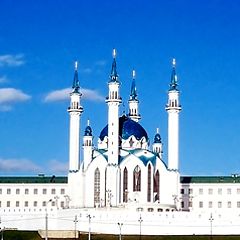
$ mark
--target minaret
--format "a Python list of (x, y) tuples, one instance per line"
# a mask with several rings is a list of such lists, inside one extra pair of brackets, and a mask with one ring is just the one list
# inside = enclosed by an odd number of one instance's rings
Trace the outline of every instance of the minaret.
[(159, 128), (157, 128), (157, 132), (154, 138), (154, 142), (152, 148), (153, 146), (153, 152), (157, 153), (157, 155), (158, 153), (161, 160), (162, 158), (162, 152), (163, 154), (162, 144), (161, 137), (159, 133)]
[(139, 113), (139, 102), (137, 98), (137, 93), (135, 80), (136, 76), (136, 74), (135, 70), (133, 70), (132, 75), (132, 81), (130, 97), (129, 102), (128, 100), (129, 106), (129, 111), (128, 116), (133, 120), (137, 122), (141, 119), (141, 117)]
[(106, 171), (106, 191), (105, 196), (106, 202), (106, 206), (110, 207), (111, 206), (117, 206), (119, 201), (119, 190), (120, 186), (119, 179), (120, 178), (118, 165), (119, 153), (119, 106), (122, 101), (119, 93), (120, 83), (118, 77), (116, 66), (116, 51), (117, 50), (113, 49), (113, 59), (112, 68), (110, 76), (110, 79), (108, 83), (109, 91), (108, 97), (106, 98), (106, 102), (108, 105), (108, 163)]
[(108, 105), (108, 163), (111, 164), (118, 164), (119, 146), (119, 106), (122, 101), (121, 97), (119, 92), (120, 84), (118, 77), (116, 66), (116, 51), (117, 50), (113, 49), (113, 60), (111, 73), (110, 75), (110, 79), (108, 83), (109, 91), (108, 97), (106, 98), (106, 102)]
[(83, 151), (84, 167), (84, 171), (86, 170), (88, 166), (92, 159), (93, 142), (92, 130), (90, 126), (90, 122), (88, 119), (87, 126), (85, 129), (83, 140)]
[(181, 110), (181, 106), (179, 102), (179, 93), (177, 80), (176, 69), (176, 63), (175, 59), (173, 59), (172, 64), (172, 70), (170, 88), (168, 92), (168, 102), (166, 106), (166, 110), (168, 113), (168, 168), (171, 170), (179, 170), (179, 113)]
[(83, 111), (83, 107), (81, 106), (80, 102), (82, 94), (80, 92), (80, 86), (78, 76), (78, 64), (79, 63), (75, 62), (75, 70), (73, 83), (72, 87), (72, 91), (70, 94), (71, 101), (68, 110), (70, 117), (70, 133), (69, 140), (70, 138), (69, 149), (69, 172), (77, 172), (79, 169), (79, 155), (80, 145), (79, 141), (80, 121), (80, 117)]

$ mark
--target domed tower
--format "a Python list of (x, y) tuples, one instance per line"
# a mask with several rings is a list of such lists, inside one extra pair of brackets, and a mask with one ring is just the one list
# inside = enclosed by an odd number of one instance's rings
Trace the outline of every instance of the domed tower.
[(128, 100), (129, 106), (129, 112), (128, 114), (129, 118), (137, 122), (141, 119), (141, 117), (139, 113), (139, 100), (137, 98), (137, 93), (135, 80), (136, 76), (136, 74), (135, 70), (133, 70), (132, 75), (132, 81), (130, 97), (129, 102)]
[(177, 80), (176, 67), (176, 63), (175, 59), (173, 59), (172, 64), (172, 72), (171, 79), (170, 88), (168, 92), (168, 102), (166, 106), (166, 110), (168, 113), (168, 168), (171, 170), (179, 170), (179, 113), (181, 110), (181, 106), (179, 102), (179, 93)]
[(80, 147), (79, 141), (80, 121), (80, 117), (83, 111), (83, 107), (82, 107), (80, 102), (82, 94), (80, 92), (80, 85), (78, 77), (78, 64), (79, 63), (75, 62), (75, 67), (74, 78), (72, 87), (72, 91), (70, 94), (70, 100), (71, 98), (70, 106), (68, 110), (70, 117), (70, 122), (69, 151), (69, 172), (77, 172), (79, 169), (79, 145)]
[(154, 142), (152, 148), (153, 146), (153, 152), (154, 152), (158, 154), (159, 154), (160, 158), (161, 159), (162, 159), (162, 155), (163, 151), (162, 148), (162, 144), (161, 137), (159, 133), (159, 128), (157, 128), (157, 132), (154, 138)]
[(84, 167), (84, 172), (86, 170), (92, 159), (93, 143), (93, 141), (92, 130), (90, 126), (90, 122), (88, 119), (87, 127), (85, 129), (83, 140), (83, 151)]

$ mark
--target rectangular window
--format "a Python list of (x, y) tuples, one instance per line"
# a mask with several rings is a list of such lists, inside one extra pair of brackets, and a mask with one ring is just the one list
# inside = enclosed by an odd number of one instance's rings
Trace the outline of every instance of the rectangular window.
[(28, 201), (25, 201), (24, 204), (25, 207), (28, 207)]
[(7, 201), (7, 207), (10, 207), (10, 201)]
[(20, 193), (20, 189), (16, 189), (16, 194), (19, 195)]
[(2, 189), (0, 189), (0, 194), (2, 194)]
[(203, 202), (201, 200), (199, 203), (199, 208), (203, 208)]
[(11, 194), (11, 189), (8, 188), (7, 190), (7, 194)]
[(51, 204), (53, 206), (55, 206), (55, 201), (52, 201)]
[(222, 188), (218, 188), (218, 194), (221, 195), (222, 195)]
[(61, 189), (61, 194), (65, 194), (65, 189)]
[(51, 189), (51, 193), (54, 194), (56, 194), (56, 189)]
[(227, 203), (227, 207), (230, 208), (231, 208), (231, 201), (228, 201)]
[(227, 194), (231, 194), (231, 188), (228, 188), (227, 190)]
[(46, 201), (43, 201), (42, 204), (43, 207), (47, 206), (46, 205)]
[(240, 208), (240, 201), (238, 201), (237, 204), (237, 208)]
[(222, 202), (220, 200), (218, 203), (218, 208), (222, 208)]
[(211, 195), (213, 194), (213, 189), (211, 188), (208, 189), (208, 194)]
[(33, 206), (36, 207), (37, 207), (37, 201), (34, 201), (34, 202)]
[(64, 208), (64, 201), (61, 201), (60, 204), (61, 208)]
[(29, 189), (25, 189), (25, 193), (26, 195), (29, 194)]
[(203, 189), (201, 187), (199, 190), (199, 195), (202, 195), (203, 193)]
[(191, 188), (188, 189), (188, 194), (193, 194), (193, 189)]
[(34, 189), (34, 193), (35, 195), (38, 194), (38, 189)]
[(2, 204), (1, 205), (1, 200), (0, 203), (0, 208)]
[(180, 189), (180, 193), (183, 194), (184, 194), (184, 189), (182, 189), (184, 188)]
[(42, 194), (46, 194), (47, 193), (47, 189), (44, 188), (42, 192), (44, 193)]
[(192, 206), (192, 201), (188, 201), (190, 202), (187, 204), (189, 204), (189, 208), (193, 207)]
[(19, 201), (16, 201), (16, 207), (19, 207)]
[(237, 194), (240, 194), (240, 188), (237, 188)]
[(211, 208), (213, 207), (213, 205), (212, 201), (209, 201), (208, 203), (208, 207)]
[(181, 203), (181, 207), (183, 210), (184, 206), (184, 201), (182, 201)]

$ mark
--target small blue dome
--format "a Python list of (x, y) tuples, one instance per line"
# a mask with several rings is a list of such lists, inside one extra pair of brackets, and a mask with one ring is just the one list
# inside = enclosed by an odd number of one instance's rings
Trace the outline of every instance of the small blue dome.
[[(139, 140), (143, 137), (145, 137), (148, 142), (148, 136), (144, 128), (138, 123), (134, 121), (127, 117), (127, 116), (124, 115), (119, 118), (119, 135), (122, 139), (126, 140), (127, 139), (131, 136), (135, 136), (136, 139)], [(108, 124), (101, 132), (99, 137), (101, 141), (103, 140), (105, 136), (108, 136)]]
[(87, 126), (85, 129), (84, 137), (85, 136), (92, 136), (92, 130), (90, 126)]
[(159, 133), (157, 133), (154, 138), (154, 143), (161, 143), (161, 137)]

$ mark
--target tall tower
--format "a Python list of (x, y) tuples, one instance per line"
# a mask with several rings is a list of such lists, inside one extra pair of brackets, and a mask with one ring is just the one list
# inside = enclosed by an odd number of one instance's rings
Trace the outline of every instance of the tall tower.
[(137, 93), (135, 80), (136, 76), (136, 74), (135, 70), (133, 70), (132, 75), (132, 81), (130, 97), (129, 102), (128, 100), (129, 106), (129, 111), (128, 116), (133, 120), (137, 122), (141, 119), (141, 117), (139, 113), (139, 102), (137, 98)]
[(83, 111), (83, 108), (80, 103), (81, 98), (82, 94), (80, 92), (80, 85), (78, 77), (78, 64), (79, 63), (75, 62), (75, 67), (74, 78), (72, 87), (72, 91), (70, 94), (70, 106), (68, 110), (70, 117), (70, 121), (69, 152), (69, 172), (77, 172), (79, 169), (79, 155), (80, 145), (79, 141), (80, 121), (80, 117)]
[(93, 143), (93, 141), (92, 130), (90, 126), (90, 122), (88, 119), (87, 127), (85, 129), (83, 140), (83, 152), (84, 166), (84, 170), (86, 170), (88, 166), (92, 159)]
[(108, 163), (111, 164), (118, 164), (119, 146), (119, 106), (122, 101), (121, 97), (119, 92), (120, 84), (118, 77), (116, 66), (116, 51), (117, 50), (113, 49), (113, 59), (112, 68), (110, 76), (110, 79), (108, 83), (109, 91), (108, 97), (106, 98), (106, 102), (108, 105)]
[(113, 49), (113, 60), (111, 72), (110, 79), (108, 83), (109, 91), (108, 97), (106, 98), (106, 102), (108, 105), (108, 163), (106, 171), (106, 191), (105, 196), (106, 202), (106, 206), (117, 206), (119, 199), (119, 171), (118, 167), (119, 151), (119, 106), (122, 101), (119, 93), (120, 83), (118, 77), (116, 66), (116, 51), (117, 50)]
[(177, 60), (173, 59), (172, 64), (172, 70), (170, 88), (168, 92), (168, 102), (166, 106), (166, 110), (168, 113), (168, 168), (171, 170), (179, 170), (179, 113), (181, 110), (181, 106), (179, 102), (179, 93), (177, 80), (176, 67), (176, 61)]

